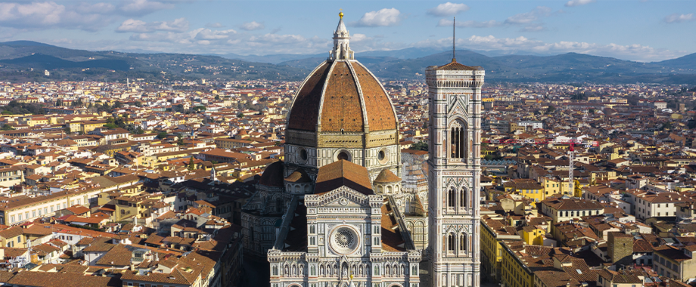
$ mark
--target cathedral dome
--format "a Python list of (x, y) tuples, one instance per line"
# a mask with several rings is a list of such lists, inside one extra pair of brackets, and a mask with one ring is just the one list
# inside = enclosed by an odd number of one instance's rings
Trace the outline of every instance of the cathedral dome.
[(392, 130), (396, 130), (398, 125), (396, 115), (389, 97), (378, 79), (363, 65), (354, 59), (353, 52), (348, 45), (350, 37), (341, 18), (334, 34), (334, 48), (329, 59), (319, 65), (305, 80), (295, 98), (288, 119), (288, 129), (312, 132), (344, 132), (348, 133)]
[(400, 161), (399, 128), (396, 112), (386, 91), (378, 79), (362, 64), (354, 59), (354, 54), (349, 45), (350, 36), (341, 18), (333, 36), (334, 45), (327, 60), (318, 65), (307, 77), (297, 91), (287, 116), (284, 149), (287, 176), (298, 168), (303, 168), (313, 179), (317, 174), (318, 168), (344, 159), (367, 168), (371, 181), (384, 169), (390, 169), (395, 175), (400, 175)]
[(277, 161), (266, 167), (259, 180), (259, 184), (269, 187), (284, 187), (284, 165), (282, 161)]
[(397, 130), (397, 122), (392, 105), (382, 85), (370, 71), (358, 61), (352, 60), (347, 61), (327, 60), (321, 64), (307, 77), (294, 102), (288, 120), (288, 128), (305, 131), (320, 132), (363, 132), (389, 130)]

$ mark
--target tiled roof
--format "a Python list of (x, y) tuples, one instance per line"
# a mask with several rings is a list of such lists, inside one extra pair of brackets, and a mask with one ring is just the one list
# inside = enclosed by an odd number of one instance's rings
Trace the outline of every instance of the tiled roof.
[(374, 194), (368, 173), (366, 168), (345, 160), (339, 160), (339, 161), (320, 167), (318, 173), (316, 182), (315, 193), (319, 194), (331, 191), (342, 186), (346, 186), (359, 192), (369, 195)]
[(478, 66), (467, 66), (457, 62), (453, 58), (453, 61), (449, 63), (438, 67), (434, 69), (436, 70), (482, 70), (482, 68)]
[(294, 172), (286, 178), (285, 177), (285, 181), (296, 183), (306, 183), (311, 182), (311, 179), (304, 170), (300, 169)]
[(393, 130), (397, 129), (397, 120), (390, 101), (380, 82), (361, 64), (356, 61), (325, 61), (307, 79), (297, 95), (290, 112), (290, 117), (288, 121), (288, 129), (311, 131), (317, 131), (317, 127), (324, 132), (363, 132), (366, 123), (371, 131)]
[(383, 169), (380, 173), (374, 181), (374, 182), (385, 183), (399, 182), (401, 179), (388, 169)]
[(398, 251), (403, 251), (407, 250), (404, 247), (405, 242), (400, 233), (398, 229), (398, 224), (395, 218), (388, 201), (385, 201), (381, 208), (382, 217), (381, 220), (381, 234), (382, 250), (391, 252)]
[(271, 164), (265, 169), (259, 181), (259, 184), (271, 187), (284, 187), (283, 177), (284, 165), (282, 161), (278, 161)]

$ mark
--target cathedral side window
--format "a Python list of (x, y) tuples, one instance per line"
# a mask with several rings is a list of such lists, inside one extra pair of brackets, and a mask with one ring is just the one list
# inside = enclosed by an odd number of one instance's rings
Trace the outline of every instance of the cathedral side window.
[(343, 160), (350, 161), (350, 155), (345, 151), (341, 151), (337, 156), (337, 160)]

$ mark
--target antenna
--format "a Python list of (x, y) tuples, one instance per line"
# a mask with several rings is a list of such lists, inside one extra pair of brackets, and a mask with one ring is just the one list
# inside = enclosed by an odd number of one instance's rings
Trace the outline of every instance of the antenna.
[(456, 34), (456, 17), (453, 17), (453, 55), (452, 62), (456, 62), (455, 52)]

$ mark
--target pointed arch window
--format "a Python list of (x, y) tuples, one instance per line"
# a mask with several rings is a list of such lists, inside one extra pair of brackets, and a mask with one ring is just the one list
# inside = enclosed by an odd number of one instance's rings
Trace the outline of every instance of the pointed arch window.
[(467, 197), (467, 190), (468, 189), (464, 188), (460, 191), (460, 207), (466, 207)]
[(448, 195), (448, 206), (453, 208), (456, 207), (456, 192), (454, 188), (453, 187), (449, 190)]
[(467, 235), (464, 233), (462, 233), (460, 239), (460, 251), (464, 251), (464, 253), (467, 249)]
[(448, 251), (455, 251), (455, 247), (456, 239), (454, 233), (450, 233), (448, 237)]
[(455, 121), (452, 125), (450, 129), (449, 141), (450, 147), (450, 158), (465, 158), (467, 149), (466, 150), (467, 136), (467, 129), (465, 124), (459, 121)]

